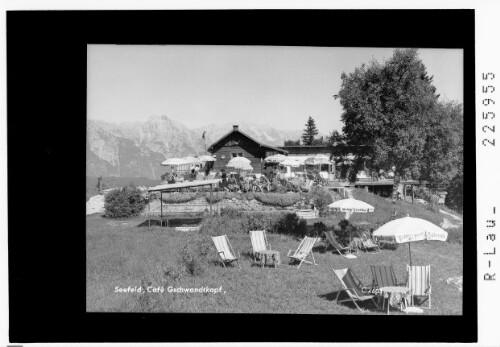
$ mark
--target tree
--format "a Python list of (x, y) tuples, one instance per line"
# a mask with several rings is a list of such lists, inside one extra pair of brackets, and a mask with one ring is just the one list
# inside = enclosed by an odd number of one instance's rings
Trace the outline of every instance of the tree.
[(421, 168), (421, 179), (428, 181), (430, 189), (441, 188), (447, 188), (455, 177), (460, 174), (463, 169), (463, 114), (462, 105), (457, 102), (438, 102), (434, 111), (426, 141)]
[(300, 140), (285, 140), (284, 142), (284, 146), (300, 146)]
[(321, 137), (317, 139), (313, 139), (313, 140), (311, 144), (311, 145), (316, 146), (321, 146), (325, 145), (325, 141), (323, 136), (321, 136)]
[[(346, 138), (344, 134), (340, 133), (336, 130), (333, 130), (327, 138), (326, 143), (329, 146), (335, 162), (334, 168), (336, 176), (340, 178), (344, 178), (348, 177), (348, 170), (351, 169), (347, 158), (349, 154), (349, 148), (346, 144)], [(336, 170), (339, 169), (339, 171)]]
[[(353, 169), (358, 170), (365, 164), (373, 169), (386, 169), (395, 166), (402, 176), (408, 171), (414, 179), (425, 178), (431, 180), (434, 185), (451, 178), (445, 173), (456, 163), (459, 156), (454, 149), (445, 150), (446, 146), (459, 142), (460, 134), (458, 130), (461, 126), (459, 120), (461, 116), (458, 105), (451, 105), (438, 102), (439, 96), (425, 67), (419, 58), (417, 49), (396, 49), (392, 57), (384, 63), (372, 62), (367, 66), (363, 65), (350, 74), (341, 74), (342, 83), (339, 95), (343, 110), (342, 119), (344, 123), (343, 132), (346, 137), (346, 143), (357, 157)], [(457, 171), (452, 169), (451, 176)]]
[(459, 171), (455, 177), (452, 180), (447, 188), (448, 194), (446, 195), (446, 199), (445, 204), (449, 207), (457, 210), (462, 213), (463, 209), (463, 171)]
[(305, 125), (305, 128), (302, 137), (302, 141), (304, 145), (311, 145), (314, 139), (314, 138), (318, 133), (314, 119), (310, 116), (309, 117)]

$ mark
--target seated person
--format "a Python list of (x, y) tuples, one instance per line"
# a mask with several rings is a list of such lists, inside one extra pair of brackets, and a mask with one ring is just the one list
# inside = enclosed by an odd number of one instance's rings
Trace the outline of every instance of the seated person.
[(230, 174), (230, 176), (228, 180), (229, 190), (232, 191), (237, 189), (237, 183), (236, 178), (232, 175), (234, 174)]
[(176, 182), (175, 179), (174, 175), (172, 174), (171, 173), (168, 177), (168, 181), (167, 179), (168, 184), (174, 184)]

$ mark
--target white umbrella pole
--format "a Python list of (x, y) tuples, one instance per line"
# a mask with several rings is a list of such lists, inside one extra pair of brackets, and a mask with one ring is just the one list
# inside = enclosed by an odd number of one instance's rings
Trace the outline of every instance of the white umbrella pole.
[(409, 256), (410, 266), (412, 266), (411, 255), (411, 242), (408, 242), (409, 248)]

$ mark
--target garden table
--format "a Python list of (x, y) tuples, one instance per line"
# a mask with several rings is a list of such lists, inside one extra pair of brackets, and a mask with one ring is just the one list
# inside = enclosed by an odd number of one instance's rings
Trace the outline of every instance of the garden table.
[(277, 265), (281, 264), (280, 255), (280, 251), (266, 250), (265, 251), (261, 251), (257, 252), (260, 256), (262, 267), (263, 267), (267, 264), (272, 264), (276, 269)]
[(403, 295), (400, 308), (402, 311), (403, 302), (405, 306), (405, 309), (407, 305), (406, 302), (406, 298), (403, 296), (409, 293), (410, 289), (406, 287), (394, 286), (387, 286), (385, 287), (380, 287), (379, 290), (383, 293), (384, 293), (388, 294), (387, 301), (387, 314), (389, 315), (390, 304), (390, 300), (393, 294), (399, 294)]

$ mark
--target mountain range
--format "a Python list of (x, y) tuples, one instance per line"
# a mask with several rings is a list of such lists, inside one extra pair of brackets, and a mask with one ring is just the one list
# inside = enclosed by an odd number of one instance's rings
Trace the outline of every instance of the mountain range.
[[(265, 125), (240, 121), (232, 123), (211, 124), (198, 128), (190, 129), (181, 123), (164, 116), (151, 116), (146, 122), (135, 122), (111, 123), (98, 120), (87, 120), (87, 176), (144, 177), (157, 180), (166, 170), (159, 164), (167, 158), (202, 155), (211, 144), (230, 131), (233, 125), (239, 125), (239, 129), (260, 142), (274, 146), (282, 146), (285, 140), (291, 140), (299, 139), (302, 134), (302, 130), (288, 130), (278, 129)], [(205, 141), (201, 138), (205, 131)]]

